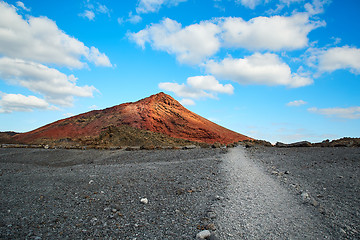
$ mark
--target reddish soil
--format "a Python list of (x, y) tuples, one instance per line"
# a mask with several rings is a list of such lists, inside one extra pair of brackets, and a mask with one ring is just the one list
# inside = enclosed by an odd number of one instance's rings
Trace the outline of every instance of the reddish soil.
[(29, 132), (16, 135), (14, 139), (19, 142), (26, 143), (33, 143), (40, 139), (57, 139), (87, 137), (93, 137), (97, 136), (103, 131), (110, 126), (119, 126), (125, 124), (140, 129), (162, 133), (175, 138), (180, 138), (198, 142), (213, 143), (218, 142), (224, 144), (253, 139), (220, 126), (192, 112), (185, 108), (177, 101), (170, 96), (161, 92), (157, 94), (133, 103), (126, 103), (102, 110), (96, 110), (54, 122)]

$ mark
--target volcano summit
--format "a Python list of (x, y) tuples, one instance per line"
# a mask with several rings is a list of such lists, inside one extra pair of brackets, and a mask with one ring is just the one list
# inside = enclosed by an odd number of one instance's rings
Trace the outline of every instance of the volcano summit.
[[(104, 135), (113, 129), (118, 129), (118, 133), (124, 129), (132, 129), (162, 134), (172, 138), (187, 140), (202, 143), (212, 144), (216, 142), (226, 144), (246, 140), (251, 140), (251, 138), (235, 132), (218, 125), (188, 110), (172, 97), (162, 92), (135, 102), (127, 103), (122, 104), (101, 110), (95, 110), (75, 116), (57, 121), (26, 133), (17, 134), (13, 137), (16, 142), (27, 143), (39, 143), (45, 140), (58, 141), (64, 139), (78, 140), (81, 139), (94, 139)], [(111, 132), (109, 138), (113, 136)]]

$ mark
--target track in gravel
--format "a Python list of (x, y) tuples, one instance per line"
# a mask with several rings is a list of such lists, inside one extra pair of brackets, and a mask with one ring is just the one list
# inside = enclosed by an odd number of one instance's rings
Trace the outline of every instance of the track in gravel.
[(291, 193), (279, 183), (280, 182), (268, 175), (262, 167), (247, 157), (244, 148), (236, 148), (231, 150), (224, 158), (222, 165), (223, 174), (227, 180), (228, 184), (226, 191), (227, 200), (218, 209), (218, 216), (217, 223), (218, 229), (217, 234), (220, 239), (324, 239), (331, 238), (329, 230), (321, 221), (318, 217), (318, 213), (312, 210), (311, 207), (302, 203), (300, 198)]

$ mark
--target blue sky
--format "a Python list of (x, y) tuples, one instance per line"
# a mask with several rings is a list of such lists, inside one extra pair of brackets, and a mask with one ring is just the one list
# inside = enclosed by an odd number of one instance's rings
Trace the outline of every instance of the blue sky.
[(140, 99), (162, 91), (172, 96), (192, 111), (230, 129), (255, 138), (271, 141), (291, 142), (305, 140), (312, 142), (343, 137), (360, 137), (360, 27), (360, 2), (356, 0), (146, 0), (111, 1), (107, 0), (57, 1), (24, 0), (20, 1), (0, 1), (0, 131), (14, 131), (25, 132), (63, 118), (96, 109), (100, 109)]

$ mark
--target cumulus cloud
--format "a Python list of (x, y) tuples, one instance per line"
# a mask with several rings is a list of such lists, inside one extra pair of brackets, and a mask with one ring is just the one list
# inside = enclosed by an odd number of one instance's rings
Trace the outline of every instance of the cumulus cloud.
[(23, 2), (19, 1), (17, 1), (16, 4), (17, 6), (26, 11), (30, 11), (31, 9), (26, 7)]
[(89, 61), (93, 62), (96, 66), (102, 66), (111, 67), (112, 65), (110, 62), (109, 58), (103, 53), (100, 52), (97, 48), (93, 47), (91, 47), (89, 53), (87, 57)]
[[(91, 62), (95, 62), (98, 60), (90, 57), (92, 50), (90, 49), (81, 42), (73, 37), (71, 37), (58, 28), (55, 22), (45, 17), (34, 17), (30, 16), (28, 20), (23, 19), (22, 16), (18, 15), (15, 8), (4, 2), (0, 2), (0, 54), (13, 58), (17, 58), (44, 63), (48, 63), (75, 68), (81, 68), (87, 64), (80, 59), (85, 58)], [(103, 66), (110, 66), (110, 60)], [(103, 54), (98, 54), (102, 58), (107, 57)]]
[[(272, 0), (235, 0), (235, 2), (244, 6), (251, 9), (255, 9), (258, 5), (265, 4), (271, 1)], [(293, 3), (298, 2), (305, 1), (303, 0), (279, 0), (279, 5), (284, 4), (288, 5), (288, 6)]]
[(158, 84), (159, 88), (166, 91), (174, 92), (178, 97), (189, 98), (197, 99), (202, 98), (214, 98), (214, 95), (211, 94), (206, 92), (206, 91), (199, 89), (193, 88), (184, 84), (173, 83), (169, 82), (163, 82)]
[(110, 18), (110, 11), (107, 6), (99, 3), (96, 4), (96, 8), (94, 4), (93, 4), (88, 0), (86, 4), (85, 5), (86, 8), (83, 13), (80, 13), (79, 16), (86, 18), (91, 21), (93, 21), (95, 18), (96, 14), (105, 14), (109, 16)]
[(330, 3), (332, 1), (330, 0), (313, 0), (312, 3), (307, 3), (304, 5), (305, 9), (308, 13), (310, 15), (316, 15), (324, 12), (324, 6)]
[(174, 6), (178, 5), (179, 3), (187, 1), (188, 0), (140, 0), (137, 6), (136, 11), (138, 13), (142, 13), (157, 12), (163, 5)]
[(307, 104), (308, 103), (302, 100), (297, 100), (290, 102), (285, 105), (292, 107), (296, 107)]
[(195, 64), (199, 63), (208, 57), (213, 55), (220, 49), (220, 41), (216, 35), (220, 32), (220, 28), (215, 24), (208, 21), (200, 22), (199, 24), (195, 24), (182, 28), (181, 24), (168, 18), (164, 18), (161, 23), (152, 25), (136, 33), (129, 34), (130, 39), (145, 49), (145, 44), (148, 43), (155, 49), (165, 51), (171, 54), (175, 54), (179, 62), (184, 63)]
[(20, 112), (32, 111), (35, 109), (50, 110), (54, 110), (57, 108), (53, 106), (51, 106), (43, 99), (33, 96), (26, 96), (19, 94), (8, 94), (4, 93), (0, 95), (1, 96), (0, 103), (0, 113), (10, 113), (14, 111), (22, 111)]
[(311, 22), (307, 14), (302, 14), (298, 13), (289, 17), (280, 16), (266, 17), (257, 17), (247, 21), (240, 18), (231, 17), (222, 19), (221, 24), (220, 22), (223, 32), (222, 37), (224, 41), (224, 45), (230, 47), (246, 48), (252, 50), (272, 50), (276, 51), (284, 49), (299, 49), (308, 46), (308, 38), (307, 36), (309, 32), (325, 24), (326, 23), (318, 21), (316, 22)]
[(360, 49), (353, 47), (345, 46), (343, 47), (337, 47), (326, 50), (319, 53), (318, 58), (319, 66), (318, 64), (319, 71), (324, 72), (332, 72), (339, 69), (350, 69), (353, 73), (360, 74)]
[(104, 14), (107, 14), (109, 16), (110, 14), (110, 10), (106, 7), (108, 6), (104, 5), (98, 3), (97, 12)]
[[(331, 0), (314, 0), (311, 2), (309, 2), (304, 5), (304, 7), (308, 12), (309, 14), (314, 15), (321, 13), (324, 11), (324, 5), (325, 5), (331, 2)], [(255, 9), (257, 6), (265, 4), (270, 2), (272, 0), (235, 0), (235, 2), (244, 6), (251, 9)], [(303, 2), (305, 0), (279, 0), (277, 6), (281, 8), (283, 8), (285, 5), (290, 6), (290, 4)]]
[(55, 69), (46, 67), (44, 65), (33, 62), (26, 61), (18, 59), (13, 59), (4, 57), (0, 59), (0, 78), (6, 80), (9, 84), (19, 85), (28, 89), (34, 92), (39, 93), (45, 96), (45, 100), (54, 104), (65, 106), (71, 106), (73, 102), (73, 96), (86, 97), (92, 97), (96, 87), (86, 85), (81, 87), (76, 85), (76, 78), (72, 75), (68, 76)]
[(293, 3), (302, 2), (305, 0), (280, 0), (280, 2), (288, 5), (292, 4)]
[(94, 110), (95, 110), (100, 108), (96, 105), (92, 105), (88, 107), (89, 109)]
[(143, 48), (147, 43), (151, 45), (153, 49), (165, 51), (176, 56), (178, 61), (182, 63), (194, 64), (198, 64), (204, 61), (218, 52), (221, 47), (234, 48), (243, 48), (249, 50), (270, 50), (274, 51), (287, 50), (293, 50), (303, 48), (308, 45), (308, 33), (314, 29), (326, 24), (320, 21), (310, 21), (308, 15), (299, 13), (288, 17), (279, 16), (267, 17), (257, 17), (250, 20), (246, 21), (241, 18), (230, 17), (213, 19), (210, 21), (204, 21), (184, 27), (176, 21), (166, 18), (157, 24), (153, 24), (138, 32), (128, 34), (130, 39)]
[(233, 94), (234, 88), (231, 84), (229, 84), (223, 85), (218, 82), (214, 76), (197, 76), (193, 77), (189, 77), (187, 80), (187, 84), (192, 87), (196, 89), (208, 90), (211, 91), (220, 93)]
[(142, 22), (142, 20), (141, 16), (137, 15), (133, 15), (133, 13), (131, 12), (129, 12), (129, 19), (128, 17), (127, 21), (133, 24), (139, 23), (141, 20)]
[(307, 111), (314, 113), (324, 115), (328, 117), (334, 117), (348, 119), (359, 119), (360, 117), (360, 106), (356, 106), (354, 107), (342, 108), (338, 107), (334, 108), (325, 108), (319, 109), (315, 107), (307, 109), (309, 110)]
[(179, 102), (183, 105), (186, 106), (190, 106), (195, 105), (195, 102), (191, 99), (183, 99)]
[(93, 11), (89, 10), (85, 10), (83, 13), (79, 14), (80, 16), (86, 18), (91, 21), (94, 20), (95, 16), (95, 13)]
[(251, 9), (255, 9), (255, 7), (265, 2), (268, 2), (268, 0), (267, 1), (261, 0), (236, 0), (236, 2), (242, 5)]
[(284, 85), (290, 87), (302, 87), (313, 83), (313, 80), (307, 77), (304, 77), (296, 73), (291, 73), (291, 69), (286, 63), (282, 62), (278, 55), (269, 53), (262, 54), (260, 53), (256, 53), (252, 55), (242, 58), (224, 58), (221, 62), (209, 61), (205, 64), (206, 70), (217, 78), (222, 79), (231, 80), (245, 85), (254, 84), (274, 86), (275, 85)]
[(216, 98), (217, 93), (233, 94), (234, 89), (232, 85), (230, 84), (223, 85), (218, 82), (215, 77), (211, 76), (197, 76), (193, 77), (188, 77), (186, 84), (181, 84), (168, 82), (164, 82), (159, 84), (159, 88), (163, 90), (173, 92), (176, 96), (184, 98), (180, 101), (184, 105), (195, 105), (195, 102), (191, 99), (208, 98)]

